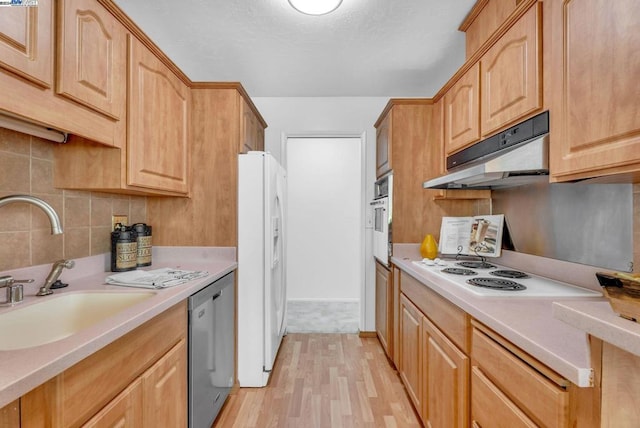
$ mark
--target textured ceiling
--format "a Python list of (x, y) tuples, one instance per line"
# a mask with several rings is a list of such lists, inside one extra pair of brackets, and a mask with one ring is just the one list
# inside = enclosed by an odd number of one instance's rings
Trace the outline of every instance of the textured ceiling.
[(426, 97), (434, 95), (464, 61), (464, 34), (456, 30), (476, 0), (347, 0), (333, 13), (321, 16), (308, 16), (295, 11), (285, 0), (116, 0), (116, 4), (135, 21), (148, 36), (194, 81), (240, 81), (252, 97), (334, 96)]

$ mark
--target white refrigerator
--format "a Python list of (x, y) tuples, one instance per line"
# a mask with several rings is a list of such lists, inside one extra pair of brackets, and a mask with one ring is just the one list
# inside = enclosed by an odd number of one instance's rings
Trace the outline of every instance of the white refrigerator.
[(241, 387), (261, 387), (266, 385), (273, 367), (274, 361), (286, 329), (285, 239), (286, 223), (285, 218), (286, 172), (271, 154), (263, 152), (250, 152), (239, 155), (238, 186), (238, 380)]

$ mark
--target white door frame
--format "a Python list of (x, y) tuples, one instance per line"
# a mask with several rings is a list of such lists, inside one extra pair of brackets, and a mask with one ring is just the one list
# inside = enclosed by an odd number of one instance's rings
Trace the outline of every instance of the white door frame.
[(359, 328), (360, 331), (365, 331), (367, 310), (366, 275), (366, 208), (367, 206), (366, 193), (366, 130), (359, 134), (349, 133), (314, 133), (298, 132), (289, 134), (284, 132), (281, 133), (281, 145), (280, 149), (281, 155), (281, 164), (287, 171), (287, 143), (289, 138), (360, 138), (361, 172), (361, 189), (360, 214), (361, 224), (360, 247), (360, 256), (358, 261), (357, 261), (361, 276), (359, 309), (360, 313)]

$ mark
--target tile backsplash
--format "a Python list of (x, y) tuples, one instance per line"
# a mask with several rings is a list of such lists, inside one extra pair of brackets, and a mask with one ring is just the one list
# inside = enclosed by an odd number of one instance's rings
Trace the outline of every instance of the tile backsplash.
[(48, 217), (38, 208), (26, 203), (15, 203), (0, 207), (0, 271), (49, 263), (64, 258), (72, 259), (110, 252), (111, 215), (116, 214), (128, 215), (129, 223), (146, 222), (146, 197), (59, 189), (53, 188), (53, 148), (55, 143), (0, 127), (0, 197), (15, 194), (28, 194), (41, 198), (51, 205), (59, 215), (65, 232), (60, 235), (51, 235)]

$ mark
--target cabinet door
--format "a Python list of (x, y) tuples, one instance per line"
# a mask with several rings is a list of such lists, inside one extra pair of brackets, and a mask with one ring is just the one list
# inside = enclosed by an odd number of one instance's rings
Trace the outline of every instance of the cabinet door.
[(468, 60), (492, 35), (507, 19), (516, 8), (518, 4), (521, 0), (488, 0), (481, 2), (476, 2), (476, 7), (480, 4), (484, 5), (465, 31), (466, 49), (466, 59)]
[(392, 296), (393, 300), (392, 307), (392, 313), (393, 319), (391, 323), (392, 327), (392, 331), (391, 335), (393, 346), (393, 361), (396, 368), (400, 366), (400, 319), (401, 315), (400, 304), (400, 286), (401, 270), (394, 265), (392, 265)]
[(142, 399), (141, 380), (137, 379), (90, 420), (82, 426), (85, 428), (134, 428), (143, 426), (142, 419)]
[(74, 100), (114, 119), (124, 119), (126, 95), (126, 33), (124, 28), (110, 13), (94, 0), (65, 0), (59, 2), (59, 14), (61, 22), (58, 32), (60, 50), (59, 54), (57, 82), (57, 93)]
[(550, 33), (545, 33), (545, 59), (550, 56), (549, 66), (551, 122), (550, 169), (553, 181), (562, 181), (635, 171), (640, 171), (640, 87), (637, 80), (640, 75), (640, 56), (637, 51), (640, 44), (640, 9), (636, 0), (621, 0), (613, 2), (605, 0), (574, 0), (559, 2), (544, 2), (545, 14), (545, 30), (550, 28)]
[(391, 145), (392, 139), (392, 112), (390, 111), (382, 121), (376, 130), (376, 175), (378, 178), (392, 170), (392, 161), (391, 163), (392, 149)]
[(422, 349), (423, 357), (422, 367), (423, 375), (423, 401), (422, 416), (426, 426), (439, 427), (463, 428), (468, 426), (469, 358), (445, 337), (441, 331), (425, 317), (423, 317)]
[(482, 88), (481, 117), (481, 128), (482, 136), (488, 136), (500, 129), (512, 124), (521, 118), (535, 112), (541, 108), (541, 70), (539, 65), (541, 56), (539, 39), (540, 37), (539, 26), (540, 3), (537, 3), (501, 37), (481, 59)]
[(259, 132), (262, 128), (254, 113), (246, 101), (241, 97), (241, 131), (240, 146), (239, 150), (241, 154), (250, 151), (260, 150), (260, 146), (264, 146), (260, 142), (260, 138), (264, 139), (264, 133)]
[(188, 193), (189, 92), (189, 88), (147, 48), (129, 34), (129, 108), (127, 144), (128, 168), (127, 172), (129, 185), (184, 193)]
[(391, 280), (391, 274), (389, 270), (380, 263), (376, 262), (376, 328), (378, 337), (388, 357), (393, 359), (393, 334), (392, 330), (393, 312), (393, 292)]
[(257, 127), (257, 131), (256, 150), (260, 151), (264, 151), (265, 131), (265, 130), (258, 120), (256, 120)]
[(142, 375), (143, 404), (144, 408), (144, 426), (153, 427), (182, 427), (187, 426), (187, 365), (186, 342), (184, 338)]
[(444, 131), (445, 139), (445, 154), (449, 155), (480, 140), (480, 109), (479, 86), (479, 72), (480, 68), (477, 62), (444, 94), (444, 113), (445, 127)]
[(6, 428), (20, 428), (21, 424), (20, 417), (20, 400), (18, 399), (6, 405), (2, 408), (0, 408), (0, 426)]
[(417, 410), (422, 409), (422, 348), (421, 344), (422, 338), (422, 314), (405, 296), (401, 294), (400, 307), (401, 312), (400, 317), (400, 360), (399, 373), (409, 396)]
[(3, 7), (0, 16), (0, 67), (10, 71), (44, 88), (52, 87), (53, 73), (53, 12), (52, 8), (53, 0), (44, 0), (34, 7)]

